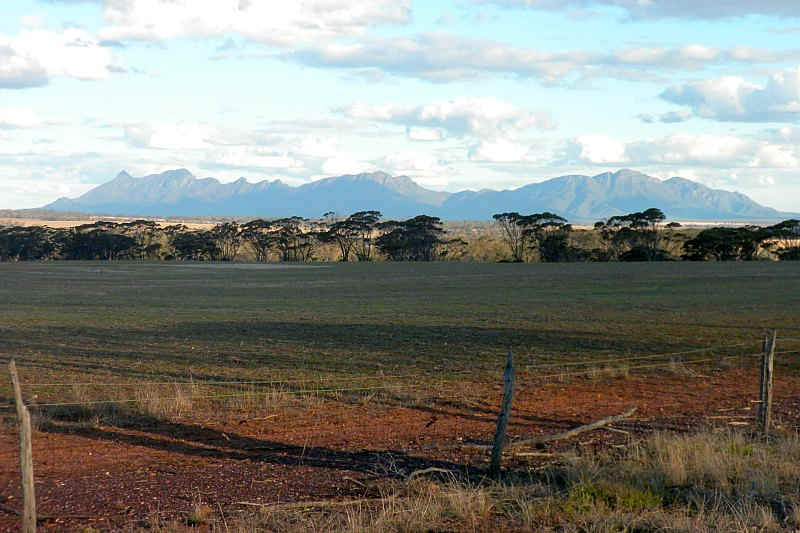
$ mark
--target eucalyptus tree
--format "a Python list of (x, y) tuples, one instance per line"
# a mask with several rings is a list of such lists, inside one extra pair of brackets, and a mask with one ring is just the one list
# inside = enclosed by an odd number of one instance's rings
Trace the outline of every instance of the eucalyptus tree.
[(216, 243), (216, 247), (219, 251), (219, 259), (226, 261), (230, 261), (234, 260), (237, 254), (243, 240), (242, 229), (236, 222), (227, 222), (222, 224), (217, 225), (210, 231), (210, 235)]
[(245, 242), (249, 244), (255, 255), (256, 260), (262, 262), (268, 261), (271, 253), (277, 250), (277, 236), (274, 225), (270, 222), (260, 219), (256, 219), (246, 223), (242, 227), (242, 236)]
[(320, 233), (321, 238), (330, 242), (334, 242), (338, 245), (341, 256), (341, 261), (346, 262), (350, 260), (351, 255), (355, 255), (359, 261), (370, 261), (373, 257), (375, 234), (377, 230), (377, 225), (382, 215), (379, 211), (360, 211), (352, 214), (346, 219), (332, 222), (325, 231)]
[(732, 261), (751, 260), (755, 259), (763, 233), (762, 228), (755, 226), (745, 226), (743, 227), (714, 227), (703, 230), (695, 237), (684, 243), (684, 259), (696, 261), (714, 260), (719, 261)]
[(573, 228), (565, 218), (549, 212), (531, 214), (521, 218), (518, 224), (523, 228), (523, 232), (527, 246), (538, 253), (541, 262), (557, 262), (567, 259), (568, 243), (568, 237)]
[(526, 255), (527, 247), (526, 237), (523, 226), (520, 223), (523, 217), (517, 212), (504, 212), (504, 213), (493, 214), (493, 218), (500, 228), (504, 242), (508, 245), (514, 262), (524, 262)]
[(387, 221), (378, 224), (378, 228), (383, 232), (376, 240), (376, 245), (391, 261), (433, 261), (442, 257), (442, 246), (445, 242), (442, 238), (445, 232), (438, 217), (433, 217), (425, 215), (420, 215), (404, 221)]
[(610, 259), (633, 260), (649, 260), (661, 259), (667, 255), (660, 247), (663, 229), (662, 224), (666, 217), (659, 208), (650, 208), (642, 212), (635, 212), (623, 215), (613, 216), (603, 221), (597, 222), (594, 226), (605, 246)]

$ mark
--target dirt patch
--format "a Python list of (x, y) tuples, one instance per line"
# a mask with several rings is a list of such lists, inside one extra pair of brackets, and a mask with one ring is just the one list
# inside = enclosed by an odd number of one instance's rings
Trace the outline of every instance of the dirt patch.
[[(366, 484), (375, 480), (406, 477), (414, 471), (432, 466), (476, 477), (484, 475), (488, 454), (469, 445), (490, 442), (500, 396), (499, 385), (464, 382), (454, 384), (436, 400), (410, 405), (394, 405), (388, 400), (362, 406), (331, 402), (316, 410), (286, 410), (275, 415), (219, 421), (194, 414), (192, 419), (121, 427), (105, 425), (79, 426), (55, 422), (39, 428), (33, 438), (37, 496), (42, 530), (73, 530), (82, 525), (110, 531), (129, 529), (155, 516), (179, 518), (200, 503), (233, 515), (246, 509), (240, 502), (269, 503), (364, 497)], [(521, 378), (509, 429), (511, 440), (564, 430), (636, 406), (636, 417), (612, 427), (548, 445), (546, 451), (573, 449), (579, 453), (625, 443), (656, 430), (690, 431), (709, 426), (751, 430), (758, 384), (752, 371), (731, 370), (690, 378), (671, 374), (562, 382)], [(7, 509), (18, 509), (21, 504), (13, 424), (7, 424), (0, 436), (0, 502)], [(800, 426), (800, 378), (775, 381), (775, 425), (788, 430)], [(543, 458), (508, 456), (503, 466), (523, 471), (536, 466)], [(0, 531), (17, 531), (19, 518), (7, 511), (0, 511)]]

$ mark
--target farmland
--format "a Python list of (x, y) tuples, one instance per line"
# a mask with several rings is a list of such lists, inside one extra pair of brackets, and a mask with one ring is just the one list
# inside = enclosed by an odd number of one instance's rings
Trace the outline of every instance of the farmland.
[[(765, 331), (777, 328), (782, 351), (798, 350), (800, 294), (800, 272), (791, 262), (531, 264), (413, 263), (278, 265), (243, 263), (59, 262), (0, 264), (0, 357), (18, 361), (25, 396), (35, 416), (34, 453), (40, 511), (55, 529), (91, 524), (101, 528), (134, 530), (151, 520), (185, 520), (200, 506), (212, 506), (214, 518), (195, 520), (209, 527), (248, 508), (237, 504), (366, 498), (378, 483), (405, 478), (415, 470), (435, 467), (480, 480), (487, 455), (465, 445), (488, 443), (493, 432), (505, 354), (513, 352), (518, 371), (517, 397), (509, 431), (512, 439), (553, 432), (637, 406), (638, 419), (616, 432), (551, 445), (550, 452), (609, 449), (659, 429), (684, 432), (748, 419), (759, 382), (755, 365)], [(795, 351), (776, 360), (776, 425), (789, 434), (800, 425), (800, 357)], [(6, 420), (0, 440), (0, 504), (14, 508), (19, 497), (11, 387), (5, 377), (0, 389)], [(541, 468), (541, 460), (509, 457), (507, 471), (518, 474)], [(14, 531), (16, 516), (0, 514), (0, 526)], [(490, 513), (488, 524), (523, 527)], [(450, 527), (457, 529), (461, 519), (450, 517)]]

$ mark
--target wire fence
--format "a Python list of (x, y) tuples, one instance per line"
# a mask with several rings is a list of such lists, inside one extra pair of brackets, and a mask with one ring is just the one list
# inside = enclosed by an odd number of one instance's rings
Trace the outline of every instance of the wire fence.
[[(23, 397), (38, 418), (40, 431), (59, 434), (57, 439), (34, 443), (34, 452), (46, 456), (57, 456), (63, 448), (62, 438), (70, 438), (69, 449), (111, 453), (119, 447), (180, 446), (226, 457), (246, 458), (249, 454), (279, 453), (296, 456), (298, 449), (319, 446), (342, 446), (355, 435), (376, 435), (374, 445), (395, 439), (424, 454), (453, 449), (454, 431), (470, 442), (486, 443), (493, 432), (499, 398), (498, 382), (488, 384), (482, 371), (459, 370), (436, 376), (428, 373), (385, 373), (365, 375), (324, 375), (268, 380), (189, 380), (97, 381), (23, 381)], [(651, 354), (627, 354), (619, 357), (589, 358), (522, 364), (519, 384), (533, 390), (519, 393), (521, 401), (511, 410), (510, 431), (516, 439), (578, 424), (631, 407), (640, 407), (636, 417), (609, 430), (620, 439), (650, 429), (719, 424), (752, 425), (758, 400), (757, 366), (763, 354), (753, 349), (764, 344), (760, 338), (747, 341)], [(251, 421), (260, 427), (260, 437), (210, 428), (192, 418), (191, 409), (212, 409), (216, 415), (237, 413), (236, 399), (254, 400), (254, 407), (243, 406), (240, 424)], [(68, 429), (76, 420), (58, 410), (76, 409), (78, 417), (104, 416), (102, 406), (130, 406), (131, 419), (121, 424), (101, 419), (98, 425)], [(780, 418), (800, 406), (800, 388), (779, 387), (774, 405)], [(160, 405), (187, 402), (189, 416), (168, 414), (149, 417), (143, 426), (134, 414), (148, 411), (154, 403)], [(775, 352), (778, 364), (792, 362), (800, 350), (790, 344), (800, 342), (800, 336), (778, 339), (786, 347)], [(404, 422), (395, 424), (383, 415), (387, 408), (403, 410)], [(718, 370), (723, 377), (728, 369), (736, 373), (732, 379), (710, 379)], [(287, 422), (286, 407), (302, 414)], [(553, 395), (541, 408), (536, 396)], [(335, 405), (351, 407), (345, 414), (330, 408)], [(0, 456), (14, 456), (15, 449), (0, 450)], [(254, 445), (269, 440), (278, 444)], [(35, 371), (23, 363), (19, 368)], [(800, 428), (798, 419), (789, 422)], [(670, 381), (663, 376), (678, 376)]]
[[(436, 381), (437, 376), (420, 373), (382, 373), (370, 375), (321, 375), (310, 377), (262, 380), (148, 380), (127, 382), (119, 381), (27, 382), (22, 384), (29, 403), (33, 408), (101, 405), (108, 404), (130, 404), (143, 401), (141, 396), (68, 401), (63, 399), (50, 401), (39, 400), (38, 389), (64, 388), (97, 388), (110, 390), (149, 387), (190, 387), (193, 392), (205, 388), (231, 389), (246, 387), (250, 388), (237, 392), (223, 392), (211, 394), (189, 393), (190, 399), (208, 400), (251, 396), (260, 392), (278, 392), (285, 395), (311, 395), (379, 391), (423, 389), (430, 387), (431, 381)], [(708, 346), (694, 349), (652, 354), (641, 354), (599, 359), (586, 358), (523, 365), (526, 377), (542, 379), (558, 379), (591, 375), (616, 369), (627, 371), (673, 367), (677, 365), (692, 365), (736, 359), (760, 358), (761, 353), (750, 353), (731, 355), (715, 355), (726, 350), (758, 345), (760, 340), (745, 342)], [(446, 371), (449, 379), (486, 379), (473, 370), (460, 371)], [(800, 349), (777, 351), (776, 355), (800, 354)], [(163, 397), (164, 401), (186, 399), (186, 393), (178, 397)], [(378, 381), (379, 385), (359, 386), (355, 384)], [(782, 341), (796, 341), (800, 338), (787, 338)], [(587, 367), (579, 370), (567, 370), (581, 366)], [(691, 356), (709, 354), (703, 358)], [(26, 368), (24, 362), (19, 368)], [(31, 390), (35, 393), (31, 400)]]

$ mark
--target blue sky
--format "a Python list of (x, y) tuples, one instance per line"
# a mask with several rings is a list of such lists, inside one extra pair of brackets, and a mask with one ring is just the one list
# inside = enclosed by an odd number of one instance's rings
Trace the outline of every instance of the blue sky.
[(778, 209), (800, 211), (800, 4), (786, 0), (703, 2), (684, 0), (404, 0), (275, 2), (267, 0), (17, 0), (0, 4), (0, 208), (39, 207), (61, 196), (76, 196), (126, 170), (137, 176), (183, 167), (200, 177), (213, 176), (223, 181), (279, 179), (294, 185), (327, 176), (375, 170), (408, 175), (423, 185), (437, 190), (511, 188), (565, 174), (592, 174), (628, 167), (662, 178), (681, 176), (715, 187), (739, 191)]

